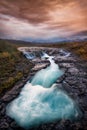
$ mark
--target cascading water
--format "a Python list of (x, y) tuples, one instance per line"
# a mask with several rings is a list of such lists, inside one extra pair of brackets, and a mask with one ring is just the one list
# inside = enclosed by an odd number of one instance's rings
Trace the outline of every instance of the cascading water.
[(63, 71), (60, 70), (57, 64), (55, 64), (55, 63), (52, 56), (48, 56), (45, 52), (44, 55), (43, 54), (42, 58), (48, 58), (48, 59), (50, 62), (51, 63), (50, 66), (49, 66), (45, 69), (43, 69), (36, 73), (36, 74), (33, 79), (31, 83), (33, 85), (40, 85), (44, 87), (48, 87), (46, 88), (51, 87), (52, 84), (55, 83), (58, 78), (62, 75), (63, 75)]
[(27, 52), (24, 51), (23, 53), (26, 58), (31, 60), (35, 58), (35, 54), (34, 54)]
[(57, 79), (59, 77), (63, 74), (63, 71), (59, 69), (58, 65), (54, 63), (53, 57), (49, 56), (46, 54), (45, 54), (41, 57), (43, 58), (47, 57), (50, 62), (50, 66), (49, 66), (45, 69), (43, 69), (36, 73), (31, 82), (32, 83), (27, 82), (20, 94), (19, 97), (14, 100), (9, 104), (8, 105), (6, 111), (8, 116), (9, 116), (15, 120), (20, 126), (25, 128), (26, 129), (37, 126), (41, 124), (58, 120), (63, 119), (68, 119), (72, 120), (73, 119), (77, 119), (81, 113), (79, 109), (72, 99), (63, 91), (57, 88), (59, 87), (54, 84), (53, 84)]

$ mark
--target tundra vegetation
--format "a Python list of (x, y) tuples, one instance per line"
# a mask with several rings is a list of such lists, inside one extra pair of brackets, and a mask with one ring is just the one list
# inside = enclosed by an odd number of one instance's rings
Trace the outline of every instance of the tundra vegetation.
[(13, 87), (15, 83), (28, 75), (32, 67), (32, 63), (31, 63), (21, 54), (22, 53), (18, 51), (16, 46), (14, 44), (10, 44), (8, 41), (0, 40), (0, 94), (6, 91), (12, 87)]

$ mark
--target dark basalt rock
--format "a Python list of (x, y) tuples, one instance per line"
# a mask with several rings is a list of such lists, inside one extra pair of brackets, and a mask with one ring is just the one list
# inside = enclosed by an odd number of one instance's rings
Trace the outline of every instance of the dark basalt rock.
[[(78, 104), (83, 113), (83, 117), (77, 121), (71, 122), (70, 120), (66, 120), (58, 121), (47, 124), (44, 124), (37, 127), (39, 128), (33, 128), (29, 130), (87, 130), (87, 63), (85, 63), (79, 59), (79, 58), (72, 54), (68, 57), (66, 57), (64, 58), (61, 54), (60, 56), (60, 51), (59, 49), (47, 48), (37, 48), (31, 49), (31, 48), (27, 50), (33, 52), (34, 51), (38, 57), (37, 60), (32, 60), (32, 63), (36, 65), (34, 67), (37, 65), (41, 65), (41, 64), (45, 65), (45, 64), (49, 65), (49, 62), (45, 60), (41, 60), (39, 56), (42, 50), (43, 51), (47, 52), (50, 56), (51, 55), (55, 56), (55, 62), (61, 67), (59, 68), (65, 69), (65, 74), (56, 81), (57, 87), (60, 89), (64, 89)], [(31, 70), (31, 72), (28, 77), (25, 76), (22, 81), (17, 82), (17, 83), (10, 91), (6, 92), (6, 94), (1, 97), (0, 102), (0, 130), (24, 130), (24, 129), (19, 127), (14, 120), (7, 116), (6, 113), (6, 105), (18, 96), (22, 88), (26, 82), (27, 81), (30, 79), (32, 79), (32, 77), (39, 69), (39, 67), (35, 67), (36, 70)]]
[(0, 123), (0, 129), (6, 130), (4, 129), (9, 129), (9, 124), (5, 121), (4, 121)]
[(9, 125), (13, 128), (18, 128), (18, 126), (16, 122), (14, 121)]

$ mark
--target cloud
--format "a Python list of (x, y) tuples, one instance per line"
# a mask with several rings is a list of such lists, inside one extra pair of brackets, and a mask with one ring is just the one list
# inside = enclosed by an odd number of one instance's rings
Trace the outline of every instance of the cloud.
[(41, 40), (47, 39), (62, 38), (66, 38), (70, 37), (70, 36), (78, 33), (87, 30), (87, 14), (86, 16), (87, 8), (87, 1), (85, 0), (81, 1), (83, 0), (76, 1), (76, 0), (52, 0), (36, 0), (38, 1), (32, 0), (17, 0), (13, 1), (9, 0), (4, 0), (0, 1), (0, 26), (1, 24), (0, 33), (0, 37), (5, 37), (19, 39), (30, 39), (28, 38), (35, 39), (43, 39)]

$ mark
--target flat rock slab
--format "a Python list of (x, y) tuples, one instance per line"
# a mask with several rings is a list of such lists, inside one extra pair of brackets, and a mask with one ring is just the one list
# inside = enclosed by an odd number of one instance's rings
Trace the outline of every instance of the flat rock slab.
[(16, 123), (16, 122), (6, 115), (6, 108), (7, 104), (17, 97), (19, 94), (24, 85), (28, 80), (32, 78), (33, 74), (34, 76), (36, 72), (48, 66), (49, 64), (49, 62), (45, 60), (42, 60), (37, 53), (43, 51), (48, 53), (50, 55), (54, 56), (54, 59), (57, 64), (63, 69), (65, 70), (65, 72), (63, 76), (59, 78), (56, 82), (60, 88), (61, 90), (62, 88), (66, 91), (67, 91), (70, 96), (77, 102), (83, 113), (83, 115), (82, 119), (74, 122), (72, 122), (68, 120), (63, 120), (42, 125), (37, 128), (30, 129), (33, 130), (87, 130), (87, 63), (86, 63), (82, 61), (76, 56), (73, 54), (69, 52), (71, 54), (67, 57), (65, 56), (60, 54), (61, 50), (56, 48), (46, 48), (40, 47), (42, 48), (34, 47), (26, 47), (24, 48), (22, 47), (17, 49), (23, 52), (24, 51), (28, 51), (34, 53), (39, 56), (35, 59), (31, 60), (34, 64), (35, 65), (31, 71), (31, 72), (27, 78), (23, 78), (21, 82), (20, 80), (12, 89), (5, 93), (5, 94), (0, 100), (0, 130), (23, 130), (23, 128), (20, 128)]

